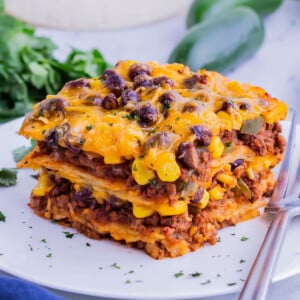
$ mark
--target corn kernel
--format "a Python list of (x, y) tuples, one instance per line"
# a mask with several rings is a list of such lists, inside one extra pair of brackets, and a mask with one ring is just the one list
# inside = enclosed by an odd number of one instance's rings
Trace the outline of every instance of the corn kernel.
[(181, 174), (180, 169), (175, 159), (175, 155), (173, 153), (169, 152), (162, 152), (164, 153), (160, 153), (157, 157), (157, 160), (155, 164), (155, 168), (159, 177), (162, 181), (171, 182), (173, 182), (179, 178), (180, 174)]
[(224, 149), (224, 145), (221, 140), (219, 136), (214, 136), (212, 139), (211, 143), (209, 144), (208, 149), (211, 153), (213, 158), (218, 158), (222, 156)]
[(144, 166), (143, 161), (141, 158), (136, 158), (133, 163), (132, 166), (132, 174), (136, 182), (140, 185), (145, 185), (150, 182), (149, 181), (155, 177), (155, 175), (154, 171)]
[(231, 120), (231, 118), (229, 114), (223, 111), (219, 111), (217, 114), (217, 115), (221, 120), (222, 118), (222, 124), (224, 128), (225, 129), (229, 131), (231, 131), (232, 127)]
[(198, 205), (201, 209), (205, 208), (207, 205), (208, 204), (210, 195), (209, 194), (207, 190), (206, 191), (205, 189), (202, 197)]
[(213, 188), (209, 190), (209, 193), (210, 199), (215, 200), (221, 200), (223, 198), (224, 190), (220, 185), (218, 185)]
[(156, 210), (162, 216), (169, 216), (181, 214), (186, 212), (188, 207), (186, 203), (183, 201), (177, 201), (171, 206), (167, 203), (162, 203), (159, 205), (158, 206)]
[(154, 212), (153, 208), (142, 205), (133, 204), (133, 213), (136, 218), (144, 218), (152, 215)]
[(222, 174), (218, 174), (216, 178), (219, 181), (230, 187), (232, 187), (236, 186), (237, 182), (235, 177), (231, 175), (224, 173), (220, 173)]
[(39, 176), (37, 184), (32, 191), (33, 195), (36, 196), (44, 196), (53, 188), (55, 184), (49, 179), (48, 174), (47, 172), (41, 172)]
[(110, 153), (112, 154), (108, 154), (104, 156), (104, 160), (105, 164), (118, 164), (122, 162), (122, 160), (119, 154), (118, 154)]
[(254, 180), (255, 178), (255, 174), (253, 168), (249, 167), (246, 169), (246, 171), (247, 175), (250, 180)]
[(189, 233), (192, 237), (197, 231), (197, 226), (191, 226), (190, 231), (189, 229)]

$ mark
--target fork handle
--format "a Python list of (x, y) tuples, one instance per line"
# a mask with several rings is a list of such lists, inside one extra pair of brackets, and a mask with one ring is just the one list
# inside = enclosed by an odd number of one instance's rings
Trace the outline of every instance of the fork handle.
[(292, 217), (292, 211), (283, 209), (276, 213), (268, 229), (268, 231), (263, 242), (255, 261), (250, 271), (249, 275), (239, 296), (239, 300), (261, 300), (266, 298), (267, 293), (270, 281), (277, 259), (282, 243), (286, 229)]

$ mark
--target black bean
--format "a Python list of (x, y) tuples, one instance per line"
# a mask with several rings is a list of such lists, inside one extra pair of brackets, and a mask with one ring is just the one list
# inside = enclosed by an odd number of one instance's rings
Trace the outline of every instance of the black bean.
[(86, 188), (81, 188), (75, 195), (75, 199), (78, 200), (86, 201), (87, 200), (91, 198), (92, 196), (92, 191), (90, 189)]
[(112, 69), (108, 69), (104, 71), (100, 78), (105, 81), (107, 78), (113, 75), (115, 75), (118, 73), (114, 70)]
[(65, 85), (65, 87), (73, 88), (90, 87), (90, 84), (88, 79), (84, 78), (81, 78), (79, 79), (67, 82)]
[(175, 86), (174, 85), (174, 81), (171, 79), (165, 76), (161, 76), (159, 77), (155, 77), (153, 80), (153, 84), (159, 86), (169, 85), (171, 87)]
[(198, 153), (196, 148), (193, 143), (187, 142), (182, 142), (179, 146), (176, 155), (177, 159), (183, 163), (184, 165), (190, 169), (196, 169), (198, 166), (200, 162)]
[(157, 120), (158, 116), (158, 113), (156, 109), (149, 103), (141, 107), (137, 110), (137, 115), (140, 121), (140, 125), (144, 127), (150, 126), (154, 124)]
[(84, 208), (88, 207), (92, 209), (93, 209), (97, 208), (98, 204), (92, 194), (92, 191), (87, 188), (81, 188), (74, 196), (75, 200), (76, 200), (79, 207)]
[(69, 124), (65, 123), (63, 123), (63, 124), (56, 127), (48, 132), (48, 133), (45, 137), (45, 141), (47, 146), (51, 148), (56, 147), (58, 144), (59, 139), (65, 135), (68, 131), (70, 128)]
[(39, 105), (39, 109), (37, 114), (36, 117), (44, 116), (46, 117), (59, 113), (63, 115), (64, 116), (65, 115), (65, 111), (64, 107), (68, 105), (68, 103), (66, 99), (58, 97), (59, 98), (52, 98), (43, 100)]
[(152, 71), (152, 68), (149, 66), (145, 64), (132, 64), (129, 69), (129, 76), (132, 81), (133, 81), (135, 77), (142, 74), (147, 75), (151, 75)]
[(123, 201), (117, 197), (112, 195), (110, 196), (109, 197), (107, 201), (110, 205), (112, 208), (117, 209), (122, 207), (123, 203)]
[(173, 92), (174, 91), (170, 91), (165, 93), (160, 96), (159, 101), (163, 106), (163, 111), (165, 111), (170, 108), (170, 104), (173, 102), (175, 102), (177, 97), (177, 93)]
[(194, 197), (192, 201), (190, 202), (195, 203), (199, 203), (199, 202), (202, 198), (203, 197), (204, 189), (201, 185), (200, 188), (199, 186), (195, 194), (194, 193)]
[(127, 103), (131, 101), (131, 102), (136, 103), (139, 101), (139, 96), (135, 91), (131, 90), (125, 90), (122, 94), (121, 99), (121, 103), (122, 105), (126, 105)]
[(195, 112), (198, 108), (198, 104), (195, 103), (195, 101), (190, 101), (186, 103), (185, 104), (182, 110), (183, 113), (187, 112), (190, 113)]
[(203, 84), (207, 84), (207, 75), (203, 74), (204, 75), (194, 74), (191, 77), (187, 78), (183, 81), (183, 85), (187, 88), (190, 89), (195, 88), (198, 83)]
[(234, 107), (234, 103), (230, 100), (226, 99), (224, 101), (223, 99), (222, 105), (220, 110), (223, 111), (229, 111)]
[(237, 167), (243, 164), (244, 163), (244, 159), (238, 159), (236, 160), (230, 164), (231, 166), (231, 170), (233, 170)]
[(136, 89), (140, 87), (149, 87), (153, 86), (152, 80), (150, 79), (152, 78), (145, 74), (139, 74), (141, 75), (137, 75), (134, 79), (134, 89)]
[(108, 109), (106, 110), (111, 110), (119, 108), (118, 107), (118, 103), (117, 99), (115, 95), (111, 93), (112, 94), (108, 94), (102, 101), (102, 104), (103, 108)]
[(241, 103), (239, 107), (241, 110), (249, 110), (250, 109), (250, 105), (249, 104), (245, 102), (246, 103)]
[(197, 145), (202, 146), (207, 146), (211, 143), (212, 137), (212, 132), (208, 129), (201, 125), (195, 125), (190, 128), (191, 132), (196, 136), (195, 142), (196, 140)]
[(148, 138), (144, 145), (144, 151), (146, 152), (151, 148), (156, 147), (162, 149), (166, 149), (171, 146), (173, 140), (172, 138), (172, 134), (168, 132), (164, 131), (157, 133)]
[(58, 145), (59, 137), (59, 136), (56, 130), (54, 129), (49, 132), (45, 138), (45, 142), (48, 147), (52, 148), (57, 146)]
[(118, 74), (113, 74), (115, 75), (108, 76), (107, 78), (104, 82), (104, 86), (107, 88), (118, 97), (122, 94), (122, 93), (127, 87), (125, 80)]

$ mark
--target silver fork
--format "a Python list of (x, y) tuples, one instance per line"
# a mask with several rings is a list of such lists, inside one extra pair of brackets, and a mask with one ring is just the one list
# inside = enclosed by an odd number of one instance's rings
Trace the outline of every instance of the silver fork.
[(298, 155), (298, 164), (295, 178), (289, 192), (289, 196), (281, 200), (286, 195), (288, 187), (288, 179), (290, 172), (292, 159), (293, 155), (292, 155), (295, 137), (296, 123), (296, 113), (292, 111), (291, 123), (287, 143), (285, 155), (283, 160), (276, 187), (267, 207), (266, 207), (264, 212), (275, 215), (269, 227), (266, 235), (244, 285), (239, 297), (239, 300), (261, 300), (265, 299), (267, 294), (274, 268), (276, 264), (278, 256), (285, 234), (288, 225), (293, 217), (300, 214), (300, 200), (298, 200), (300, 188), (300, 156)]

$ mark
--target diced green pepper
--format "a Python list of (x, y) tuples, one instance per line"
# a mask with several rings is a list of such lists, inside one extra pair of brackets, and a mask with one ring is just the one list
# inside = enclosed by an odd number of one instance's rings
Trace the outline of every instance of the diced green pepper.
[(244, 134), (256, 135), (261, 129), (264, 123), (264, 121), (263, 117), (259, 116), (261, 117), (253, 118), (255, 119), (246, 120), (243, 124), (241, 129), (241, 133)]
[(242, 178), (238, 178), (237, 181), (237, 187), (240, 192), (248, 198), (246, 199), (251, 199), (252, 195), (251, 191), (248, 186), (244, 181)]

